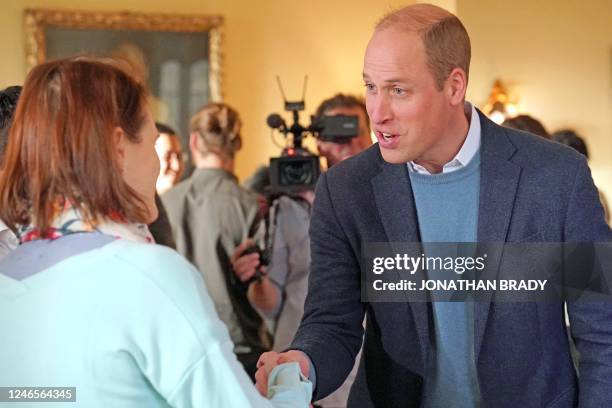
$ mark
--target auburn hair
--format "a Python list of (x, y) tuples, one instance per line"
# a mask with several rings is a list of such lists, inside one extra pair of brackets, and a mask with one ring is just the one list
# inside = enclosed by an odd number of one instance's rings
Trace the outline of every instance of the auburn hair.
[(107, 217), (128, 222), (146, 222), (147, 208), (145, 202), (124, 180), (113, 134), (117, 127), (121, 128), (130, 142), (140, 143), (138, 133), (145, 121), (146, 89), (113, 61), (78, 57), (47, 62), (34, 67), (27, 76), (15, 113), (4, 158), (4, 165), (0, 179), (0, 217), (15, 232), (20, 225), (32, 224), (44, 237), (57, 212), (68, 203), (78, 209), (85, 220), (94, 224)]

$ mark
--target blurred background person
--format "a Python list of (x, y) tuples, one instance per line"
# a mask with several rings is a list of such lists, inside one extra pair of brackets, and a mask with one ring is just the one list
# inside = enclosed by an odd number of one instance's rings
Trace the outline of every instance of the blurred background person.
[(326, 158), (328, 168), (364, 150), (372, 144), (372, 141), (369, 124), (369, 118), (365, 109), (365, 104), (361, 99), (354, 96), (339, 93), (325, 100), (318, 107), (315, 114), (317, 117), (342, 115), (358, 117), (359, 132), (357, 137), (349, 139), (348, 143), (336, 143), (317, 139), (317, 148), (320, 154)]
[(156, 189), (158, 194), (162, 195), (180, 181), (184, 171), (185, 167), (183, 159), (183, 152), (179, 136), (172, 128), (167, 125), (157, 122), (156, 127), (159, 133), (158, 137), (155, 144), (155, 149), (160, 161), (160, 170), (156, 185)]
[(268, 217), (270, 196), (270, 173), (269, 166), (263, 165), (256, 169), (256, 171), (246, 180), (242, 184), (243, 187), (257, 194), (257, 197), (260, 208), (260, 219), (266, 221), (270, 218)]
[[(265, 275), (249, 287), (248, 296), (251, 301), (264, 316), (271, 321), (271, 325), (274, 329), (274, 338), (273, 351), (284, 351), (291, 343), (299, 326), (304, 310), (304, 304), (308, 289), (308, 279), (310, 268), (310, 242), (308, 230), (310, 225), (311, 207), (314, 200), (314, 190), (306, 189), (295, 196), (282, 196), (274, 201), (271, 206), (270, 234), (273, 238), (270, 265), (266, 268), (261, 266), (261, 260), (257, 253), (242, 255), (243, 251), (253, 243), (245, 242), (233, 253), (232, 262), (237, 274), (249, 278), (255, 274), (258, 268), (263, 268)], [(347, 143), (339, 143), (317, 140), (318, 151), (326, 160), (330, 167), (368, 148), (373, 143), (370, 134), (369, 119), (364, 102), (355, 96), (339, 93), (321, 103), (315, 112), (317, 117), (338, 115), (357, 116), (359, 133)], [(340, 388), (324, 399), (317, 402), (317, 406), (328, 408), (337, 408), (346, 407), (350, 388), (354, 380), (356, 372), (356, 367)], [(262, 188), (255, 177), (252, 185)], [(259, 179), (265, 179), (260, 173)]]
[(8, 136), (10, 127), (14, 113), (22, 88), (21, 86), (10, 86), (0, 92), (0, 160), (2, 160), (8, 139)]
[(502, 126), (524, 131), (540, 136), (546, 139), (550, 139), (550, 135), (544, 126), (540, 121), (529, 115), (523, 114), (512, 118), (506, 119), (502, 124)]
[(156, 220), (148, 224), (148, 228), (154, 239), (155, 243), (166, 246), (173, 249), (176, 249), (176, 244), (174, 240), (173, 231), (164, 206), (160, 197), (156, 192), (155, 197), (155, 203), (158, 210), (158, 216)]
[(155, 122), (155, 125), (158, 132), (158, 136), (155, 143), (155, 148), (160, 164), (160, 169), (156, 184), (156, 194), (155, 199), (159, 214), (158, 218), (154, 222), (149, 225), (149, 229), (153, 236), (156, 243), (176, 249), (176, 244), (174, 240), (171, 226), (164, 206), (159, 195), (163, 193), (173, 186), (178, 183), (183, 173), (184, 166), (181, 143), (175, 131), (167, 125)]
[(111, 63), (80, 58), (52, 61), (33, 68), (28, 75), (16, 110), (0, 178), (0, 217), (19, 235), (20, 245), (0, 262), (0, 324), (3, 328), (0, 356), (0, 385), (59, 385), (76, 387), (78, 405), (89, 407), (153, 407), (308, 406), (311, 385), (298, 380), (298, 366), (284, 366), (288, 379), (278, 372), (271, 390), (277, 403), (271, 403), (259, 396), (233, 354), (228, 332), (218, 318), (199, 273), (176, 252), (154, 244), (146, 225), (158, 216), (154, 199), (159, 163), (153, 146), (158, 135), (141, 85)]
[(241, 148), (241, 121), (237, 111), (225, 104), (211, 103), (200, 109), (191, 120), (190, 148), (195, 169), (191, 176), (178, 184), (162, 196), (174, 233), (177, 249), (181, 253), (201, 271), (220, 318), (228, 327), (238, 358), (251, 376), (255, 373), (257, 360), (261, 352), (269, 349), (271, 341), (264, 322), (248, 300), (246, 294), (249, 282), (234, 275), (230, 262), (230, 256), (238, 245), (256, 233), (259, 223), (259, 208), (257, 195), (239, 186), (233, 172), (236, 152)]
[[(8, 135), (14, 112), (22, 87), (20, 86), (12, 86), (0, 91), (0, 169), (2, 165), (4, 153), (8, 139)], [(14, 234), (4, 223), (0, 218), (0, 260), (17, 247), (18, 241)]]
[[(574, 129), (563, 129), (557, 131), (552, 134), (552, 140), (566, 145), (574, 149), (589, 159), (589, 152), (585, 141)], [(607, 221), (608, 225), (612, 225), (610, 215), (610, 208), (607, 200), (604, 194), (599, 189), (599, 194), (600, 200), (604, 209), (606, 221)]]

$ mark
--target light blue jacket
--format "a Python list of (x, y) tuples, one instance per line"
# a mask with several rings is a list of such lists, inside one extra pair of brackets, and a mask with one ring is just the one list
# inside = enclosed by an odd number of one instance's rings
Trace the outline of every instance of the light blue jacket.
[[(118, 239), (101, 247), (69, 257), (52, 266), (32, 275), (16, 279), (6, 272), (6, 262), (0, 263), (0, 386), (39, 386), (76, 387), (76, 403), (66, 403), (70, 407), (263, 407), (267, 406), (308, 407), (311, 383), (298, 381), (297, 366), (282, 366), (280, 372), (273, 372), (277, 380), (270, 389), (274, 396), (271, 402), (260, 396), (232, 352), (233, 347), (226, 328), (219, 319), (198, 271), (174, 251), (164, 247)], [(30, 262), (38, 262), (35, 254)], [(53, 242), (46, 244), (53, 251)], [(53, 407), (63, 406), (54, 402)]]

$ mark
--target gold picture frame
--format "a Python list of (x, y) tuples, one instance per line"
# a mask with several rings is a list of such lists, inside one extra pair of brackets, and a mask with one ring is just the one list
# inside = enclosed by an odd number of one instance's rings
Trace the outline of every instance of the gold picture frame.
[[(222, 41), (223, 17), (215, 15), (190, 15), (155, 13), (148, 13), (125, 11), (118, 12), (62, 10), (30, 8), (25, 10), (24, 15), (26, 55), (26, 67), (28, 71), (34, 66), (46, 60), (48, 56), (48, 34), (62, 30), (80, 35), (79, 31), (72, 30), (84, 30), (83, 35), (93, 32), (99, 35), (119, 36), (125, 33), (134, 33), (141, 36), (149, 35), (166, 36), (188, 36), (195, 38), (207, 38), (208, 43), (201, 49), (202, 54), (206, 54), (205, 47), (207, 51), (206, 71), (208, 78), (207, 101), (220, 103), (223, 99), (222, 86)], [(199, 42), (192, 47), (200, 47)], [(48, 57), (58, 58), (52, 55)]]

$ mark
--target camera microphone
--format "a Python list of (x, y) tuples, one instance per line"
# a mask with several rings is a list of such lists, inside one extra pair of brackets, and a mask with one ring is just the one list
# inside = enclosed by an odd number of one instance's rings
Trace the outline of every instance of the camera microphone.
[(275, 129), (280, 129), (278, 128), (284, 129), (286, 128), (286, 124), (284, 120), (279, 114), (273, 113), (274, 114), (270, 114), (267, 118), (267, 124), (270, 128)]

